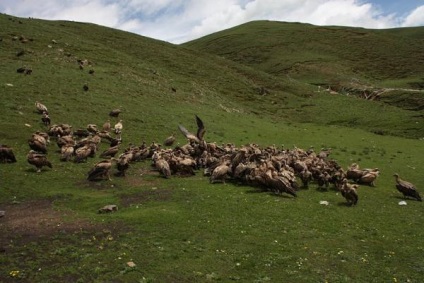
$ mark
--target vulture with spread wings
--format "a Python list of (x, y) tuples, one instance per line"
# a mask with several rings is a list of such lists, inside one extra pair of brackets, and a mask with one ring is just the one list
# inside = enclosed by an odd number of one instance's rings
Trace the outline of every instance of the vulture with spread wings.
[(179, 128), (183, 135), (192, 142), (200, 143), (203, 139), (205, 132), (205, 128), (202, 120), (196, 115), (195, 114), (197, 126), (198, 127), (196, 135), (193, 134), (188, 131), (184, 126), (180, 125), (179, 124)]

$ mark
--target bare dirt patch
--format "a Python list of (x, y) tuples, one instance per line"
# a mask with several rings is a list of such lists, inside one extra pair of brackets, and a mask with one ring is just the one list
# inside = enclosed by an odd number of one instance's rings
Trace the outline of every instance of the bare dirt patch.
[(5, 211), (5, 216), (0, 219), (0, 244), (6, 244), (10, 239), (23, 238), (27, 238), (27, 240), (36, 239), (40, 237), (53, 235), (61, 231), (79, 231), (93, 226), (93, 224), (86, 220), (79, 219), (75, 219), (70, 211), (53, 209), (51, 200), (37, 200), (15, 204), (10, 204), (2, 205), (1, 209)]

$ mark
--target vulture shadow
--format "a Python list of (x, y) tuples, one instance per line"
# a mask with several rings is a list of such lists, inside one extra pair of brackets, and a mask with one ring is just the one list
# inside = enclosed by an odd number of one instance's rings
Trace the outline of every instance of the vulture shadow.
[(339, 206), (350, 207), (354, 207), (357, 205), (353, 205), (346, 202), (338, 202), (337, 205)]
[(406, 197), (406, 198), (402, 196), (392, 196), (392, 198), (405, 201), (415, 201), (420, 202), (416, 199), (411, 197)]

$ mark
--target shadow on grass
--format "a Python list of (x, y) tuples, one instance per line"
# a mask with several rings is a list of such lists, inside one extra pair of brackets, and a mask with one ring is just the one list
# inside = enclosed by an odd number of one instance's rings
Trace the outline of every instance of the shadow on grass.
[(337, 205), (339, 206), (350, 207), (354, 207), (358, 205), (359, 204), (353, 205), (346, 202), (338, 202)]

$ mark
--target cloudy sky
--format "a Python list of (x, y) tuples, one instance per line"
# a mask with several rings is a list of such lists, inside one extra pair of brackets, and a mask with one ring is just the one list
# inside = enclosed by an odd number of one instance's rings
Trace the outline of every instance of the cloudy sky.
[(30, 17), (53, 20), (69, 20), (81, 22), (89, 22), (124, 30), (145, 36), (175, 43), (181, 43), (224, 29), (232, 27), (253, 20), (271, 20), (309, 23), (317, 25), (333, 25), (352, 26), (370, 28), (385, 28), (415, 26), (424, 26), (424, 0), (0, 0), (0, 12), (19, 17)]

